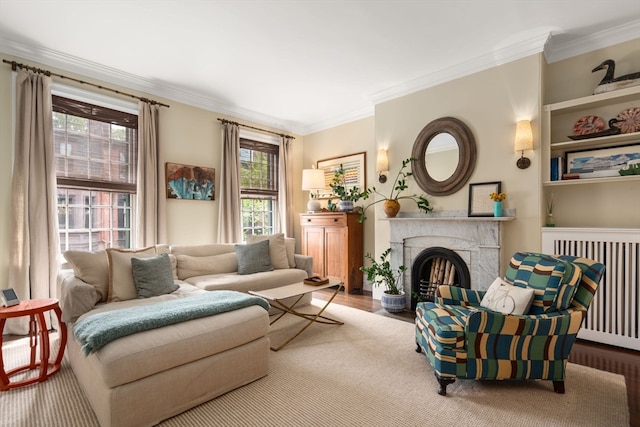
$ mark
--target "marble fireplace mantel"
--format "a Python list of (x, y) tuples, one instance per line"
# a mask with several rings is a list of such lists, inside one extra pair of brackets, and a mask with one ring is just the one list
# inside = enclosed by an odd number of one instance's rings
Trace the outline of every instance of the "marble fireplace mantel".
[[(388, 218), (382, 219), (389, 222), (391, 251), (390, 265), (395, 269), (401, 264), (407, 267), (403, 280), (404, 290), (411, 289), (411, 269), (414, 259), (425, 249), (432, 247), (444, 247), (457, 253), (466, 263), (470, 273), (471, 289), (486, 290), (495, 279), (500, 275), (501, 225), (506, 222), (515, 220), (514, 211), (506, 211), (507, 217), (468, 217), (464, 211), (447, 211), (429, 214), (411, 213), (404, 214), (395, 218)], [(407, 301), (410, 301), (410, 295), (407, 295)]]

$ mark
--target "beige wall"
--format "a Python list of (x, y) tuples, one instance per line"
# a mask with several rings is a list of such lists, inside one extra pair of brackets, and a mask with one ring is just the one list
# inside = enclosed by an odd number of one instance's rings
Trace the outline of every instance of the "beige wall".
[[(379, 186), (375, 169), (377, 150), (375, 143), (374, 117), (370, 117), (325, 130), (304, 136), (303, 165), (305, 169), (316, 165), (319, 160), (352, 154), (361, 152), (365, 152), (366, 164), (366, 187)], [(364, 222), (364, 253), (375, 253), (375, 231), (377, 225), (374, 216), (367, 211), (368, 220)], [(303, 192), (303, 210), (308, 200), (308, 192)], [(326, 200), (321, 200), (321, 205), (326, 208)], [(364, 205), (362, 201), (355, 205)]]
[[(106, 83), (21, 59), (6, 56), (3, 58), (47, 69), (65, 75), (137, 95), (145, 96), (170, 105), (170, 108), (161, 108), (159, 133), (162, 147), (161, 154), (165, 161), (216, 168), (216, 182), (220, 179), (221, 133), (221, 124), (216, 118), (236, 119), (169, 100)], [(10, 65), (2, 64), (0, 68), (0, 149), (2, 153), (0, 157), (0, 278), (0, 287), (11, 286), (7, 283), (10, 246), (10, 233), (11, 204), (12, 136), (12, 73)], [(168, 244), (203, 244), (216, 242), (218, 225), (218, 199), (212, 202), (169, 199), (167, 203)], [(303, 137), (294, 134), (293, 162), (294, 188), (299, 190), (301, 183)], [(306, 200), (300, 191), (294, 191), (296, 211), (302, 212), (306, 205)], [(265, 127), (245, 120), (237, 120), (245, 124), (266, 128)], [(299, 237), (298, 220), (296, 216), (296, 237)], [(88, 86), (79, 85), (82, 89), (89, 90)], [(73, 84), (65, 79), (64, 84)]]
[[(410, 156), (415, 139), (424, 126), (433, 120), (446, 116), (453, 116), (463, 121), (471, 130), (475, 137), (477, 148), (477, 163), (468, 183), (502, 181), (502, 189), (507, 195), (504, 208), (516, 210), (516, 220), (503, 224), (503, 269), (509, 255), (517, 250), (535, 250), (539, 248), (539, 177), (540, 171), (538, 134), (540, 103), (541, 55), (534, 55), (381, 104), (376, 107), (376, 139), (379, 144), (388, 144), (391, 169), (397, 171), (401, 160)], [(534, 152), (526, 154), (532, 161), (532, 166), (525, 170), (518, 169), (515, 164), (518, 156), (513, 149), (516, 122), (521, 119), (531, 119), (534, 129)], [(468, 186), (454, 194), (441, 197), (428, 196), (436, 211), (468, 211)], [(383, 221), (378, 221), (376, 232), (376, 252), (380, 253), (389, 246), (388, 225)], [(422, 192), (416, 183), (412, 180), (410, 191)], [(408, 210), (416, 210), (415, 206), (409, 206)]]
[[(388, 192), (402, 160), (410, 156), (415, 137), (427, 123), (439, 117), (454, 116), (464, 121), (471, 129), (476, 139), (478, 151), (477, 165), (469, 182), (501, 181), (508, 196), (504, 207), (516, 210), (517, 219), (504, 225), (504, 246), (503, 267), (509, 255), (516, 250), (538, 250), (540, 246), (540, 225), (543, 221), (540, 169), (540, 114), (543, 104), (588, 95), (602, 76), (589, 71), (608, 57), (617, 61), (619, 75), (640, 70), (640, 38), (633, 41), (547, 65), (541, 53), (377, 105), (374, 116), (301, 137), (297, 134), (294, 144), (294, 188), (296, 213), (306, 210), (308, 193), (300, 191), (302, 169), (316, 164), (317, 160), (364, 151), (367, 155), (367, 184)], [(219, 114), (146, 94), (138, 93), (172, 105), (162, 109), (160, 135), (165, 161), (208, 166), (220, 171), (221, 130)], [(638, 182), (618, 184), (614, 187), (594, 186), (562, 189), (557, 207), (557, 222), (570, 217), (580, 225), (640, 227), (640, 202)], [(9, 241), (12, 134), (12, 75), (10, 67), (4, 64), (0, 68), (0, 230), (0, 267), (1, 287), (10, 286), (6, 282), (10, 249)], [(208, 243), (217, 241), (218, 202), (168, 200), (168, 243)], [(535, 150), (527, 154), (533, 165), (525, 171), (515, 166), (518, 155), (512, 151), (516, 121), (524, 117), (533, 120)], [(388, 227), (378, 204), (365, 224), (365, 252), (380, 253), (389, 245)], [(436, 210), (467, 210), (468, 190), (464, 188), (457, 193), (444, 197), (428, 197)], [(378, 184), (375, 169), (375, 158), (378, 148), (389, 148), (390, 180), (385, 184)], [(300, 236), (299, 221), (296, 214), (294, 230), (296, 239)], [(69, 75), (74, 74), (36, 64), (31, 64)], [(410, 191), (422, 192), (412, 180)], [(415, 206), (409, 203), (402, 210), (415, 210)], [(77, 76), (85, 81), (94, 81), (86, 76)], [(119, 89), (136, 93), (126, 88)], [(30, 62), (16, 58), (20, 62)]]

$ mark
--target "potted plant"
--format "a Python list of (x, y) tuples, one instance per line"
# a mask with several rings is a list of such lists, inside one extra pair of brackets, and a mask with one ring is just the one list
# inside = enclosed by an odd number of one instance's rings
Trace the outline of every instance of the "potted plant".
[(400, 209), (400, 204), (399, 200), (404, 199), (409, 199), (416, 203), (419, 210), (425, 213), (430, 213), (433, 209), (430, 205), (428, 200), (422, 195), (419, 196), (415, 194), (407, 195), (402, 195), (402, 192), (408, 189), (407, 179), (413, 175), (411, 171), (405, 171), (406, 168), (415, 158), (410, 158), (403, 160), (402, 165), (394, 181), (391, 192), (388, 197), (380, 192), (374, 187), (366, 189), (362, 194), (362, 198), (365, 200), (376, 194), (383, 197), (368, 204), (359, 211), (360, 215), (359, 222), (366, 220), (365, 212), (367, 208), (380, 202), (384, 202), (383, 208), (387, 217), (395, 217)]
[(334, 172), (334, 175), (330, 184), (329, 184), (335, 196), (340, 200), (337, 206), (333, 203), (332, 199), (328, 199), (328, 206), (329, 210), (334, 211), (337, 209), (341, 211), (353, 211), (354, 207), (354, 203), (361, 199), (363, 197), (363, 193), (359, 191), (359, 188), (354, 186), (347, 188), (345, 174), (345, 170), (341, 164)]
[(406, 270), (406, 266), (400, 265), (397, 270), (392, 269), (390, 262), (388, 259), (391, 251), (390, 247), (381, 254), (378, 263), (369, 252), (364, 257), (371, 262), (371, 267), (361, 266), (360, 270), (367, 274), (367, 279), (374, 286), (382, 286), (385, 288), (382, 295), (381, 302), (382, 307), (387, 311), (392, 313), (404, 311), (406, 306), (405, 294), (400, 285), (400, 280), (403, 274)]

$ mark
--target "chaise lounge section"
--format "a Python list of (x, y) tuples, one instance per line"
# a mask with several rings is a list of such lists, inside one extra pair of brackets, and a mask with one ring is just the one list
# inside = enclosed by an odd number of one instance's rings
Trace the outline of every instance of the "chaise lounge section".
[[(230, 270), (234, 262), (242, 264), (242, 251), (256, 243), (242, 246), (236, 257), (236, 245), (229, 244), (169, 246), (164, 245), (137, 251), (108, 250), (89, 253), (74, 251), (65, 254), (73, 269), (60, 270), (59, 279), (59, 295), (69, 337), (65, 354), (99, 421), (101, 426), (151, 426), (209, 400), (267, 375), (269, 367), (269, 325), (268, 304), (248, 306), (212, 315), (139, 332), (119, 338), (86, 355), (74, 328), (87, 319), (147, 306), (157, 307), (188, 298), (206, 299), (210, 296), (235, 294), (258, 299), (241, 291), (279, 286), (301, 281), (309, 275), (311, 258), (295, 254), (289, 258), (304, 269), (290, 267), (245, 274)], [(166, 268), (165, 275), (172, 276), (164, 282), (170, 288), (144, 298), (127, 298), (128, 288), (121, 283), (133, 281), (138, 286), (132, 276), (138, 274), (131, 269), (132, 258), (149, 262), (151, 276)], [(185, 277), (190, 269), (208, 274)], [(165, 277), (151, 280), (154, 284), (162, 281)], [(166, 263), (159, 268), (156, 263)]]

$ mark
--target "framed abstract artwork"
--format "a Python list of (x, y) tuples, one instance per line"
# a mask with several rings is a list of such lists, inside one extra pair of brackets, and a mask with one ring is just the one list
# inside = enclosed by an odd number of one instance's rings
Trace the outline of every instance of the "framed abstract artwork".
[(351, 187), (355, 187), (362, 191), (366, 188), (366, 152), (360, 152), (358, 153), (321, 160), (317, 161), (317, 169), (324, 170), (324, 176), (325, 188), (318, 193), (318, 198), (323, 199), (330, 198), (333, 194), (331, 187), (329, 185), (332, 181), (335, 171), (342, 165), (345, 171), (345, 186), (348, 191)]
[(201, 200), (215, 200), (215, 169), (211, 168), (166, 162), (165, 169), (167, 198), (174, 199)]

